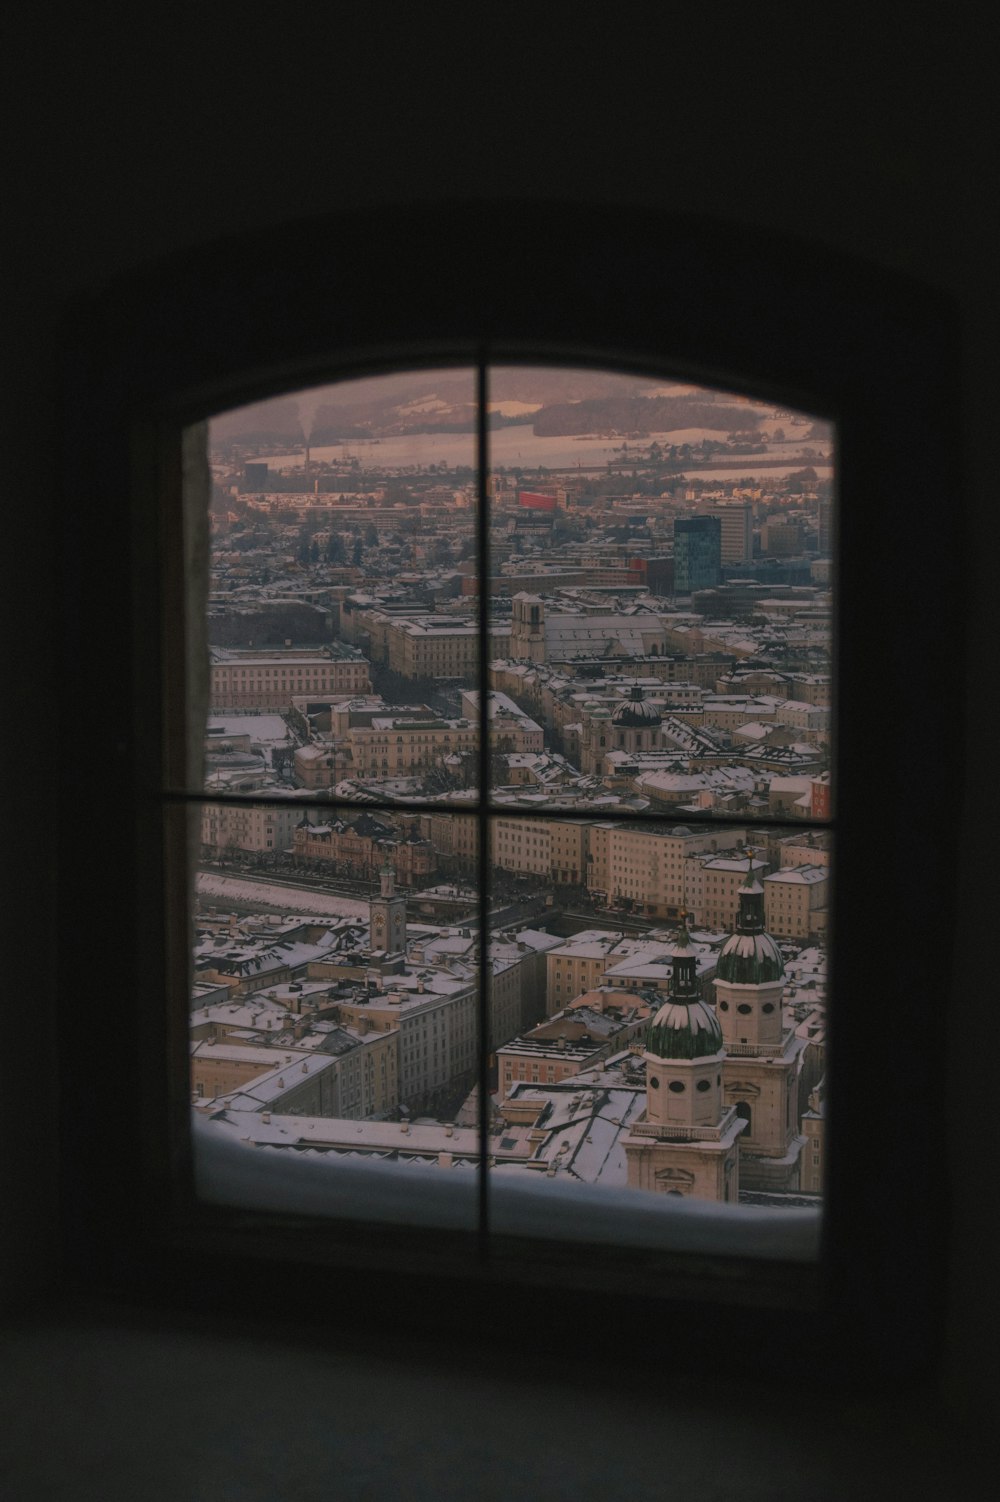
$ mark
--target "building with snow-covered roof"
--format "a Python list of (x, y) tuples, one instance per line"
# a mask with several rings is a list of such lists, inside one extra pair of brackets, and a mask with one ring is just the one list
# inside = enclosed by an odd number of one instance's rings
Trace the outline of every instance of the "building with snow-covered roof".
[(728, 1202), (738, 1201), (740, 1182), (740, 1137), (745, 1125), (734, 1106), (724, 1104), (722, 1071), (725, 1054), (722, 1031), (713, 1008), (703, 1000), (697, 983), (695, 953), (686, 929), (682, 931), (672, 951), (672, 973), (668, 994), (650, 1022), (643, 1056), (646, 1064), (645, 1109), (634, 1118), (623, 1144), (627, 1157), (629, 1186), (657, 1192)]
[(734, 763), (697, 772), (687, 770), (682, 758), (678, 758), (683, 767), (639, 772), (630, 782), (633, 791), (648, 798), (653, 808), (675, 813), (694, 804), (703, 794), (714, 797), (736, 795), (750, 798), (757, 790), (759, 774), (747, 766)]
[[(424, 611), (394, 618), (383, 616), (380, 622), (385, 643), (385, 659), (390, 670), (412, 679), (444, 679), (470, 682), (478, 671), (479, 647), (478, 623), (470, 616), (430, 614)], [(510, 628), (504, 624), (494, 624), (490, 626), (491, 646), (490, 655), (505, 656), (509, 648)]]
[(387, 858), (391, 860), (397, 881), (407, 888), (424, 885), (436, 872), (436, 858), (432, 843), (420, 834), (417, 821), (411, 819), (403, 821), (364, 811), (353, 817), (322, 820), (315, 816), (302, 818), (293, 830), (292, 843), (297, 861), (321, 861), (328, 864), (330, 870), (352, 878), (371, 879), (378, 873)]
[(513, 597), (510, 643), (510, 654), (514, 659), (536, 663), (558, 664), (597, 658), (609, 662), (634, 660), (664, 653), (666, 634), (659, 616), (639, 605), (631, 604), (616, 612), (594, 613), (557, 608), (537, 595), (519, 593)]
[(722, 852), (735, 851), (747, 835), (743, 827), (671, 826), (646, 823), (630, 826), (625, 823), (608, 821), (592, 824), (588, 834), (587, 885), (596, 894), (600, 894), (608, 905), (626, 904), (631, 910), (664, 919), (677, 919), (684, 910), (697, 910), (696, 921), (727, 927), (735, 911), (735, 902), (730, 917), (720, 924), (704, 915), (704, 887), (691, 884), (699, 869), (687, 859), (696, 855), (714, 856)]
[(608, 957), (623, 937), (623, 933), (596, 929), (579, 932), (561, 945), (549, 951), (546, 957), (546, 1013), (553, 1015), (582, 993), (599, 985), (608, 963)]
[(495, 1049), (542, 1019), (546, 1013), (546, 956), (558, 947), (559, 941), (553, 936), (528, 931), (522, 934), (495, 933), (490, 940), (491, 979), (489, 987), (490, 1049)]
[(602, 988), (586, 993), (571, 1006), (503, 1045), (497, 1052), (498, 1088), (501, 1099), (506, 1098), (517, 1083), (557, 1083), (595, 1065), (629, 1045), (646, 1028), (652, 1011), (652, 1003), (648, 996)]
[(749, 870), (763, 874), (768, 864), (745, 850), (734, 848), (730, 851), (706, 857), (694, 852), (685, 863), (685, 890), (686, 908), (695, 923), (713, 928), (731, 929), (737, 920), (740, 902), (739, 891)]
[(826, 931), (828, 914), (829, 862), (818, 863), (790, 865), (770, 874), (764, 881), (766, 919), (768, 928), (780, 936), (804, 940)]
[(370, 691), (369, 663), (358, 649), (338, 641), (312, 650), (302, 648), (258, 650), (212, 647), (210, 651), (210, 705), (213, 710), (289, 709), (294, 695), (356, 694)]
[(196, 1044), (192, 1051), (192, 1089), (195, 1100), (240, 1105), (245, 1109), (260, 1111), (271, 1110), (302, 1111), (317, 1115), (340, 1114), (340, 1105), (335, 1087), (336, 1061), (331, 1058), (315, 1058), (274, 1050), (226, 1045), (216, 1050), (208, 1043)]

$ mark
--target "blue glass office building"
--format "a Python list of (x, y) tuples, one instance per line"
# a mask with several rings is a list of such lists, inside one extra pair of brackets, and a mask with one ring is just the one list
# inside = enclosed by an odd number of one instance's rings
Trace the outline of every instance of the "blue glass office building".
[(675, 520), (674, 527), (675, 594), (687, 595), (701, 589), (716, 587), (721, 581), (721, 523), (718, 517), (696, 517)]

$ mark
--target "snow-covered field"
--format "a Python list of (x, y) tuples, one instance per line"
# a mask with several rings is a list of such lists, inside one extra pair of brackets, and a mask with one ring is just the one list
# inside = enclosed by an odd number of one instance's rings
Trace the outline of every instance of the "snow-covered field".
[(201, 897), (226, 899), (273, 908), (289, 914), (314, 914), (320, 916), (336, 916), (368, 919), (368, 903), (336, 894), (323, 892), (307, 887), (293, 886), (245, 877), (231, 877), (212, 872), (198, 872), (196, 886)]

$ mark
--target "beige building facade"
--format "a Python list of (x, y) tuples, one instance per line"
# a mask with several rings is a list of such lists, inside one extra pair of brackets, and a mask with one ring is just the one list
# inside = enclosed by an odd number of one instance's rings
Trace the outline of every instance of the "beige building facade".
[[(628, 901), (635, 911), (662, 918), (678, 918), (683, 911), (692, 911), (696, 923), (708, 924), (706, 894), (712, 894), (712, 911), (726, 907), (722, 899), (721, 873), (705, 879), (700, 858), (736, 849), (747, 833), (741, 828), (701, 829), (694, 831), (681, 824), (667, 826), (649, 825), (628, 827), (619, 823), (604, 822), (591, 825), (588, 834), (587, 886), (594, 892), (602, 894), (608, 906)], [(735, 894), (730, 905), (732, 917), (736, 912)], [(738, 875), (733, 882), (733, 895), (738, 884)], [(740, 874), (747, 868), (744, 860)]]
[(238, 1094), (244, 1107), (293, 1115), (335, 1117), (358, 1120), (385, 1114), (397, 1104), (398, 1032), (359, 1032), (338, 1028), (335, 1054), (313, 1049), (284, 1049), (204, 1042), (195, 1045), (192, 1051), (192, 1089), (196, 1099), (205, 1101)]
[(610, 952), (623, 936), (619, 933), (589, 931), (577, 935), (565, 944), (548, 952), (546, 959), (546, 1011), (549, 1016), (561, 1010), (584, 992), (595, 989), (600, 985), (609, 964)]
[[(478, 623), (469, 617), (422, 615), (399, 619), (388, 619), (379, 625), (385, 644), (385, 659), (389, 668), (405, 677), (473, 681), (479, 671)], [(510, 628), (506, 626), (490, 626), (490, 655), (501, 659), (509, 655)]]
[(296, 825), (301, 818), (301, 811), (293, 805), (286, 807), (255, 804), (248, 800), (246, 804), (203, 804), (201, 816), (201, 844), (216, 853), (232, 848), (257, 853), (282, 852), (292, 847)]
[[(736, 852), (707, 858), (694, 853), (685, 864), (685, 906), (695, 924), (713, 929), (731, 929), (736, 921), (739, 909), (739, 890), (750, 868), (751, 856)], [(768, 869), (766, 863), (753, 857), (753, 870), (762, 874)]]
[(212, 648), (210, 665), (210, 708), (214, 711), (230, 709), (290, 709), (294, 696), (367, 693), (371, 688), (368, 661), (355, 649), (339, 645), (336, 656), (326, 649), (253, 652)]
[(438, 870), (452, 876), (470, 877), (476, 874), (478, 859), (478, 821), (470, 814), (436, 812), (418, 815), (418, 826), (421, 834), (430, 841), (435, 853)]
[(766, 922), (769, 930), (782, 937), (805, 940), (825, 932), (827, 925), (829, 867), (825, 864), (792, 864), (768, 876), (764, 881)]
[(824, 1182), (825, 1118), (823, 1096), (823, 1081), (809, 1093), (809, 1109), (802, 1115), (801, 1130), (805, 1140), (801, 1162), (800, 1187), (803, 1192), (822, 1194)]

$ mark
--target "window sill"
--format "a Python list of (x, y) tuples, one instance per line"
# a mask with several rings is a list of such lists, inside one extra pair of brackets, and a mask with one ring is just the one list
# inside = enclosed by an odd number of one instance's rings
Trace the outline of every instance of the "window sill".
[[(545, 1239), (619, 1248), (816, 1265), (820, 1257), (821, 1211), (807, 1208), (790, 1210), (718, 1204), (709, 1201), (659, 1196), (519, 1173), (516, 1181), (501, 1168), (492, 1172), (490, 1199), (491, 1227), (498, 1236), (539, 1238), (543, 1226)], [(194, 1124), (197, 1193), (203, 1202), (233, 1208), (399, 1225), (474, 1233), (476, 1228), (477, 1176), (471, 1168), (454, 1168), (449, 1175), (418, 1163), (352, 1162), (324, 1154), (301, 1155), (284, 1148), (253, 1147), (198, 1119)]]

